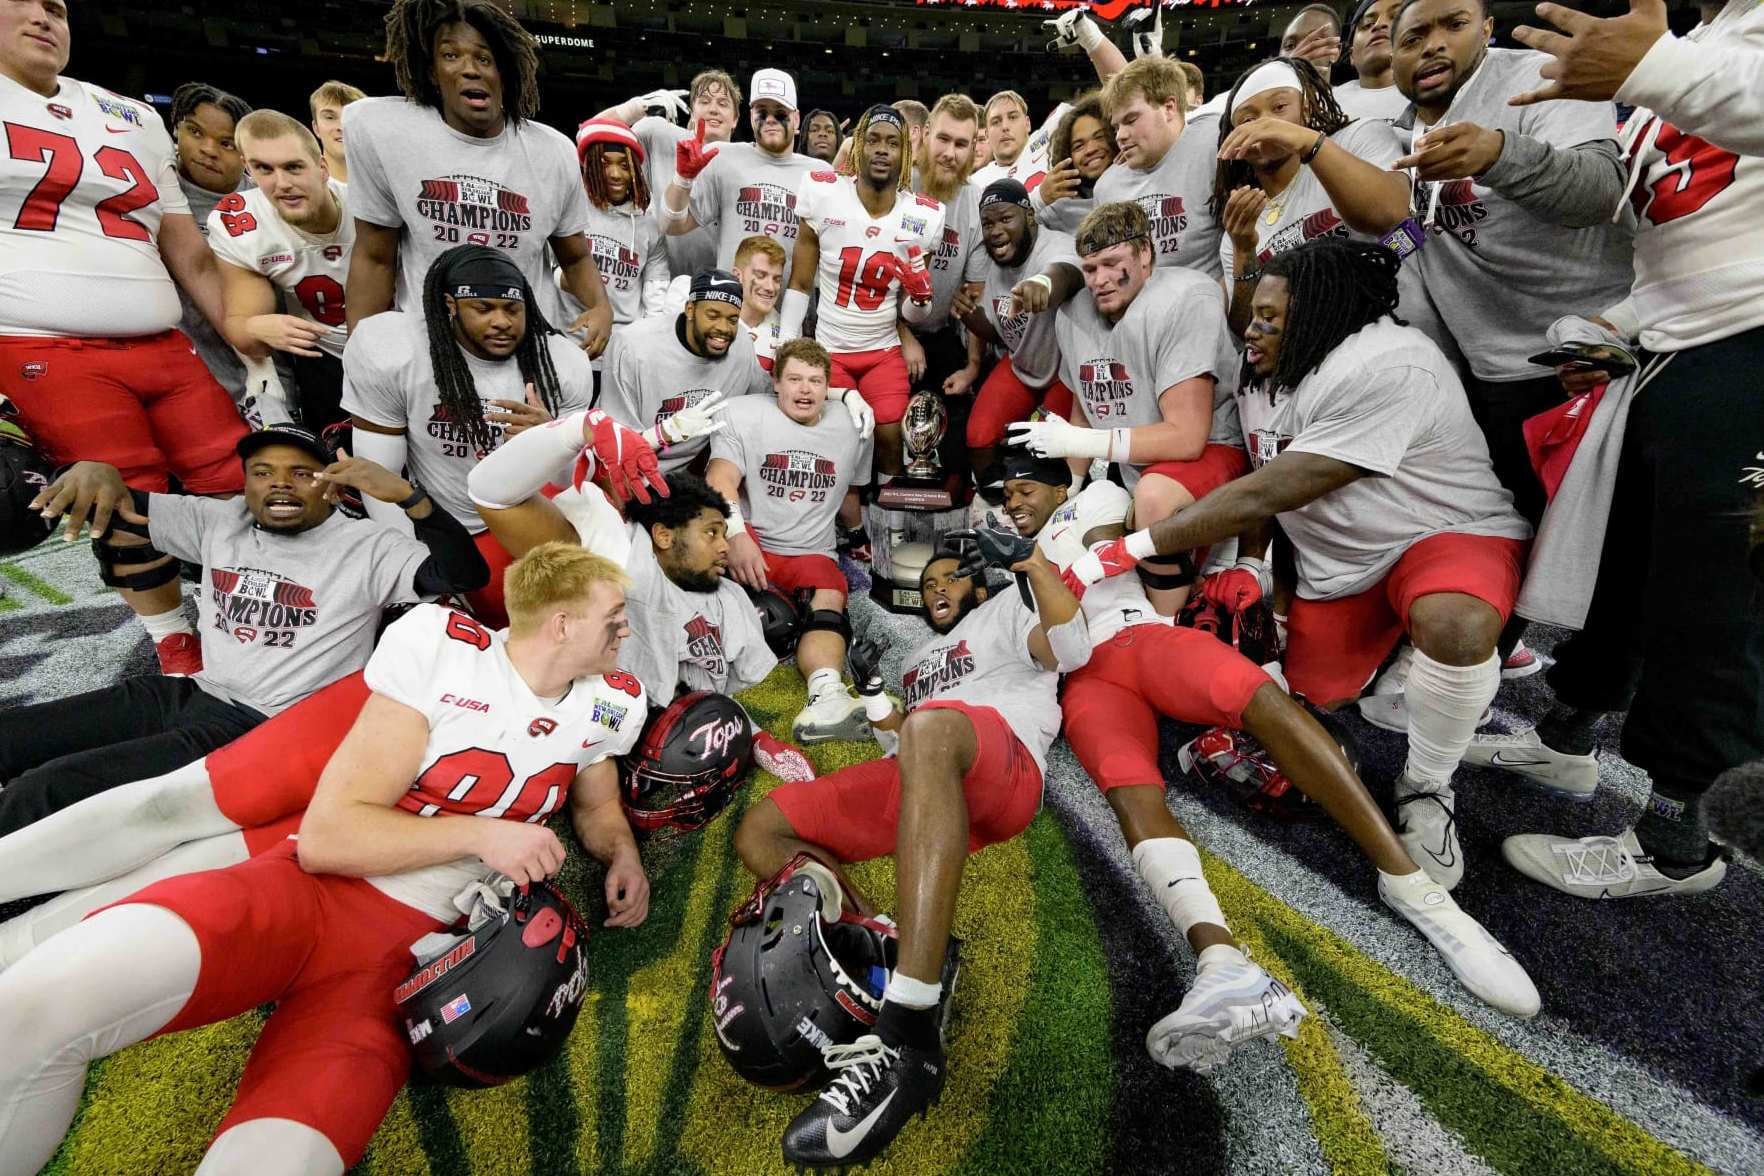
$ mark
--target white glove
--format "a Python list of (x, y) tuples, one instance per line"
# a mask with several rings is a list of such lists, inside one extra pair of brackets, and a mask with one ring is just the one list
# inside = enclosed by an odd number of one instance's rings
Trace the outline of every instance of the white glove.
[(1162, 56), (1162, 4), (1149, 8), (1135, 9), (1126, 16), (1122, 24), (1131, 31), (1135, 59), (1151, 56)]
[(1048, 43), (1048, 52), (1055, 52), (1073, 45), (1080, 46), (1087, 54), (1103, 42), (1104, 38), (1100, 28), (1088, 18), (1083, 9), (1073, 8), (1056, 19), (1042, 22), (1044, 27), (1054, 39)]
[(1008, 425), (1007, 444), (1022, 444), (1038, 457), (1108, 459), (1112, 431), (1077, 427), (1054, 415), (1037, 422), (1013, 422)]
[(660, 108), (666, 112), (665, 117), (670, 121), (681, 121), (689, 112), (690, 108), (686, 100), (690, 91), (683, 89), (659, 89), (640, 96), (635, 100), (646, 110), (653, 108)]
[(855, 388), (831, 389), (828, 397), (843, 405), (860, 433), (860, 439), (867, 440), (872, 436), (876, 422), (874, 410)]
[(725, 394), (721, 391), (714, 391), (698, 403), (681, 410), (660, 421), (645, 433), (646, 440), (658, 451), (692, 440), (707, 436), (723, 428), (726, 422), (720, 415), (726, 406), (723, 402)]
[(276, 424), (293, 423), (294, 417), (272, 356), (256, 360), (240, 355), (245, 371), (245, 403), (241, 406), (242, 414), (253, 428)]

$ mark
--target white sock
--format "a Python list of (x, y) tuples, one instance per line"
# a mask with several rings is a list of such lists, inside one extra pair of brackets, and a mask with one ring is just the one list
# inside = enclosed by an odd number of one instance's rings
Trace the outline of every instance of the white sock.
[(924, 1009), (934, 1007), (942, 996), (942, 983), (927, 983), (905, 975), (897, 970), (890, 973), (884, 992), (885, 1002), (909, 1008)]
[(181, 603), (178, 607), (159, 614), (147, 615), (139, 615), (138, 619), (156, 644), (165, 638), (180, 633), (194, 634), (193, 628)]
[(1408, 717), (1408, 756), (1404, 774), (1417, 791), (1435, 791), (1446, 788), (1483, 715), (1500, 687), (1500, 659), (1497, 653), (1478, 665), (1463, 667), (1444, 665), (1416, 648), (1404, 689)]
[(838, 689), (843, 685), (840, 673), (836, 668), (824, 667), (810, 674), (806, 682), (808, 698), (812, 701), (819, 698), (825, 692)]
[(1203, 923), (1227, 927), (1223, 913), (1204, 877), (1198, 852), (1193, 843), (1183, 838), (1163, 837), (1141, 841), (1131, 852), (1134, 867), (1180, 932), (1186, 936), (1192, 927)]
[(1248, 959), (1238, 946), (1227, 944), (1214, 944), (1202, 950), (1197, 957), (1197, 972), (1219, 965), (1233, 965), (1248, 966)]

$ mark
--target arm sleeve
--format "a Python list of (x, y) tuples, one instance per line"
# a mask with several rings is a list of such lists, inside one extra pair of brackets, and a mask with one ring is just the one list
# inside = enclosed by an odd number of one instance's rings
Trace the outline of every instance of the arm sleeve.
[[(394, 589), (400, 592), (412, 591), (416, 597), (460, 594), (477, 590), (489, 583), (491, 572), (472, 536), (458, 520), (431, 501), (431, 508), (426, 518), (411, 520), (415, 538), (423, 547), (425, 556), (408, 577), (400, 575)], [(400, 594), (387, 602), (391, 603), (408, 598)]]
[(821, 198), (832, 189), (836, 181), (826, 179), (834, 173), (817, 168), (804, 172), (797, 186), (794, 210), (799, 224), (807, 226), (819, 235), (822, 225)]
[(206, 222), (205, 235), (211, 250), (218, 260), (254, 273), (260, 273), (257, 264), (258, 251), (249, 245), (251, 230), (245, 230), (235, 235), (227, 229), (221, 213), (216, 210), (209, 213)]
[(1528, 211), (1552, 223), (1572, 227), (1590, 227), (1606, 223), (1622, 191), (1626, 177), (1616, 141), (1602, 140), (1561, 148), (1520, 133), (1506, 133), (1500, 159), (1483, 175), (1482, 181)]
[(203, 562), (201, 549), (208, 522), (216, 508), (223, 508), (223, 501), (187, 495), (153, 493), (148, 496), (149, 540), (156, 548), (180, 559), (195, 563)]
[[(397, 375), (375, 358), (385, 354), (378, 333), (370, 320), (359, 325), (344, 349), (341, 406), (346, 412), (385, 427), (403, 428), (408, 426), (409, 407), (404, 391), (397, 385)], [(396, 472), (398, 467), (388, 466)]]
[(157, 152), (153, 180), (157, 188), (163, 213), (169, 215), (181, 214), (190, 215), (191, 210), (178, 179), (175, 148), (170, 135), (157, 112), (147, 107), (141, 107), (144, 113), (143, 123), (156, 141)]
[[(404, 470), (408, 446), (406, 436), (375, 433), (364, 429), (356, 431), (353, 435), (356, 456), (372, 460), (394, 473)], [(369, 495), (363, 495), (363, 503), (369, 518), (406, 535), (412, 534), (412, 519), (395, 504), (383, 502)], [(441, 510), (439, 503), (435, 503), (435, 509)]]
[[(1351, 388), (1339, 380), (1330, 386), (1305, 390), (1318, 398), (1312, 417), (1288, 448), (1345, 462), (1384, 477), (1394, 473), (1412, 441), (1421, 422), (1416, 381), (1433, 381), (1431, 373), (1405, 365), (1387, 366), (1373, 363), (1357, 370), (1372, 373), (1368, 379), (1356, 380)], [(1438, 396), (1437, 387), (1427, 394)]]
[(395, 197), (390, 189), (374, 136), (375, 109), (364, 109), (360, 103), (352, 103), (343, 110), (343, 125), (348, 147), (349, 178), (348, 211), (352, 217), (387, 228), (400, 228), (403, 222)]
[(1650, 109), (1685, 133), (1699, 136), (1720, 147), (1741, 155), (1764, 156), (1764, 9), (1755, 6), (1745, 18), (1744, 42), (1726, 40), (1716, 44), (1697, 43), (1675, 36), (1669, 31), (1660, 37), (1617, 90), (1616, 100)]
[(435, 605), (418, 605), (385, 629), (364, 669), (364, 679), (369, 689), (426, 714), (426, 705), (432, 694), (433, 673), (450, 609)]

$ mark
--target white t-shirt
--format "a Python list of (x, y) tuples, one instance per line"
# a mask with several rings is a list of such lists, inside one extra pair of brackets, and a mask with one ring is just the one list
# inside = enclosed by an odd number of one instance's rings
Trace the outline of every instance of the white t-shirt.
[(1157, 266), (1190, 266), (1216, 279), (1220, 276), (1218, 249), (1222, 229), (1209, 208), (1216, 171), (1219, 130), (1218, 114), (1202, 108), (1191, 113), (1180, 136), (1157, 164), (1143, 172), (1112, 163), (1097, 181), (1093, 193), (1097, 205), (1123, 200), (1135, 200), (1145, 212), (1151, 227)]
[(257, 188), (224, 196), (207, 218), (207, 239), (218, 260), (262, 276), (288, 295), (287, 306), (298, 317), (328, 328), (318, 346), (330, 356), (341, 358), (348, 337), (345, 322), (345, 288), (355, 226), (347, 202), (347, 186), (332, 179), (328, 186), (342, 213), (335, 231), (322, 235), (311, 235), (287, 223), (266, 193)]
[(1512, 496), (1495, 478), (1483, 435), (1474, 422), (1459, 376), (1440, 350), (1421, 331), (1383, 319), (1350, 336), (1292, 391), (1273, 399), (1257, 385), (1246, 388), (1236, 397), (1252, 465), (1258, 468), (1290, 449), (1351, 463), (1369, 474), (1277, 518), (1294, 548), (1301, 598), (1327, 600), (1365, 591), (1380, 580), (1406, 549), (1418, 541), (1443, 531), (1527, 539), (1532, 529), (1514, 509)]
[(1394, 84), (1387, 87), (1368, 89), (1357, 79), (1334, 87), (1334, 96), (1342, 111), (1354, 119), (1394, 119), (1403, 114), (1411, 103)]
[(177, 290), (160, 256), (157, 241), (163, 215), (191, 212), (178, 182), (173, 145), (160, 116), (147, 105), (62, 76), (55, 95), (47, 99), (0, 74), (0, 117), (8, 149), (0, 152), (0, 335), (124, 338), (159, 333), (177, 325), (182, 314)]
[(718, 246), (716, 260), (717, 267), (731, 270), (740, 242), (751, 235), (772, 237), (784, 250), (786, 261), (782, 282), (788, 286), (797, 232), (796, 198), (804, 176), (814, 170), (825, 169), (825, 163), (794, 151), (780, 156), (764, 152), (751, 143), (722, 143), (695, 181), (690, 193), (689, 209), (700, 226), (716, 226)]
[[(1036, 535), (1037, 546), (1050, 562), (1063, 571), (1088, 552), (1083, 537), (1096, 528), (1123, 525), (1132, 501), (1130, 492), (1110, 481), (1094, 482), (1059, 506)], [(1080, 601), (1093, 644), (1100, 645), (1128, 626), (1151, 623), (1173, 625), (1173, 619), (1159, 615), (1148, 600), (1141, 580), (1135, 575), (1111, 576), (1089, 588)]]
[(943, 206), (933, 198), (900, 191), (887, 213), (873, 218), (863, 204), (853, 178), (839, 176), (831, 170), (810, 171), (798, 189), (795, 208), (799, 223), (809, 225), (819, 239), (818, 291), (820, 296), (814, 337), (834, 354), (874, 351), (899, 346), (897, 323), (901, 291), (895, 269), (907, 246), (915, 244), (929, 257), (942, 239)]
[[(632, 750), (648, 717), (645, 692), (636, 677), (618, 672), (575, 680), (559, 699), (538, 698), (507, 656), (505, 631), (492, 632), (464, 614), (433, 604), (419, 605), (386, 629), (365, 669), (365, 682), (374, 693), (420, 711), (430, 728), (420, 772), (396, 807), (423, 817), (440, 814), (541, 823), (564, 806), (576, 775), (591, 765)], [(450, 923), (459, 917), (452, 898), (489, 872), (481, 858), (471, 857), (367, 880), (392, 898)]]

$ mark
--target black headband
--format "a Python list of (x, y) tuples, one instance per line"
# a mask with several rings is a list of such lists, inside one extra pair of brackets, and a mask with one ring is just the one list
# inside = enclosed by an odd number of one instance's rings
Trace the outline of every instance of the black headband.
[(744, 297), (740, 281), (730, 272), (718, 269), (701, 270), (693, 279), (690, 288), (688, 301), (714, 300), (731, 304), (738, 308), (743, 305)]
[(1021, 182), (1010, 178), (1002, 178), (992, 182), (983, 190), (978, 206), (983, 209), (990, 205), (1003, 202), (1015, 204), (1027, 210), (1033, 211), (1033, 207), (1026, 189)]
[(904, 133), (905, 129), (904, 119), (893, 107), (885, 105), (872, 106), (865, 116), (871, 126), (877, 123), (888, 123)]
[(1027, 449), (1013, 446), (1007, 449), (1002, 463), (1004, 480), (1027, 480), (1041, 482), (1051, 486), (1069, 487), (1072, 480), (1071, 470), (1063, 459), (1037, 457)]
[(488, 298), (525, 300), (525, 280), (521, 271), (507, 255), (497, 250), (482, 246), (461, 246), (447, 252), (435, 263), (445, 266), (443, 288), (457, 298)]

